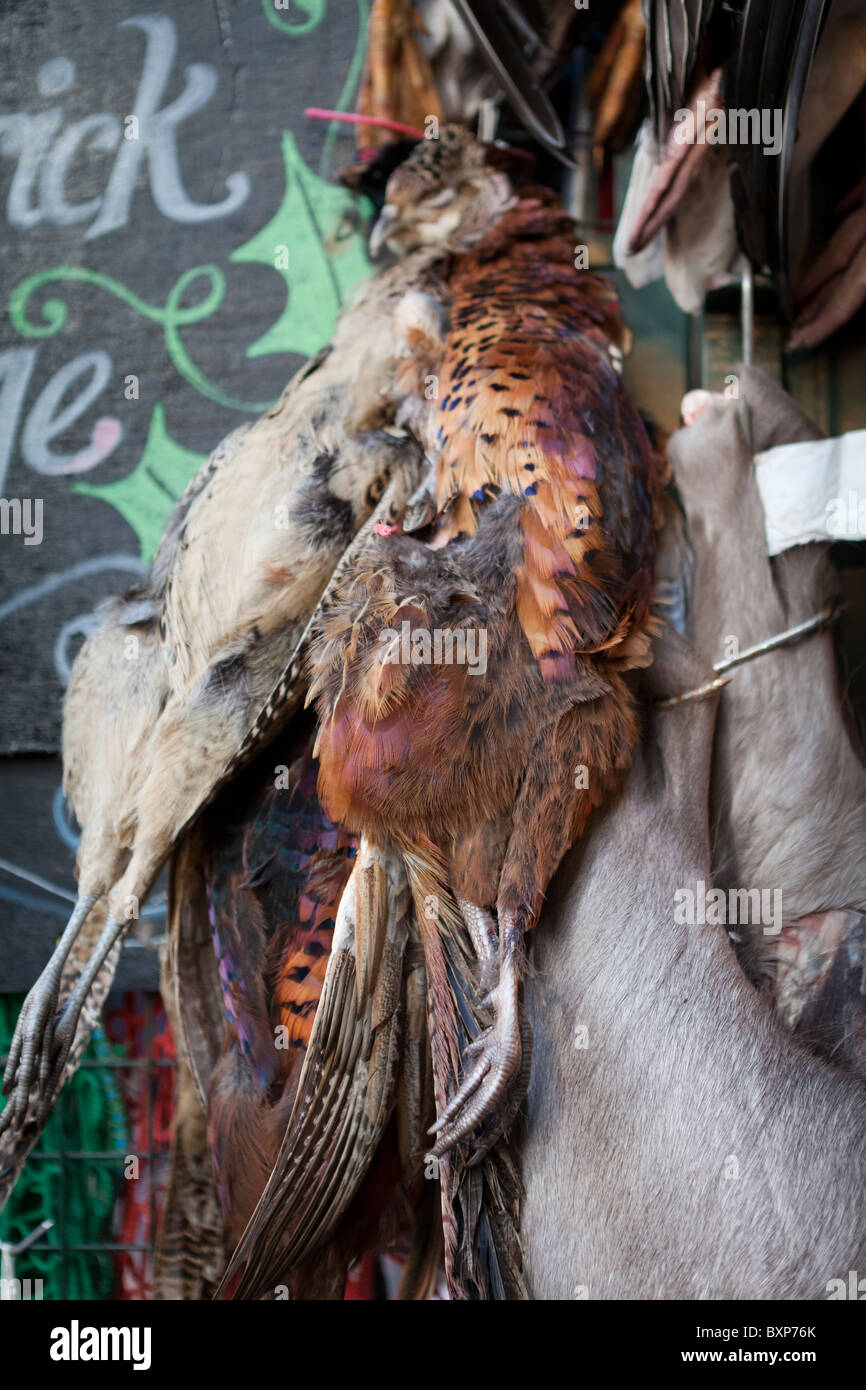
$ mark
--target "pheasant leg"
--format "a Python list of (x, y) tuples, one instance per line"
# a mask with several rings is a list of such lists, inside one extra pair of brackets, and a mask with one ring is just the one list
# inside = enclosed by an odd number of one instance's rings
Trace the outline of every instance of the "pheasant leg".
[(45, 1082), (52, 1056), (55, 1024), (63, 969), (70, 952), (96, 901), (95, 895), (83, 895), (78, 898), (68, 923), (47, 965), (25, 999), (12, 1040), (3, 1079), (2, 1093), (11, 1098), (0, 1119), (0, 1133), (6, 1125), (22, 1120), (26, 1111), (30, 1090), (38, 1075), (41, 1084)]
[(129, 927), (129, 922), (119, 923), (114, 916), (108, 914), (103, 930), (83, 972), (74, 989), (64, 1003), (43, 1043), (40, 1065), (40, 1098), (39, 1121), (43, 1122), (59, 1085), (75, 1036), (81, 1012), (96, 978), (115, 945), (122, 939)]

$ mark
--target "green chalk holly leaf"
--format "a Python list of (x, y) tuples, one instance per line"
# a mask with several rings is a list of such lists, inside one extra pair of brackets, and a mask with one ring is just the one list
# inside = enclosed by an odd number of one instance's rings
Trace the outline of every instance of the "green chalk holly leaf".
[(72, 491), (101, 499), (114, 507), (135, 531), (139, 541), (141, 557), (145, 563), (150, 563), (174, 506), (189, 481), (204, 461), (206, 456), (180, 446), (171, 437), (166, 428), (164, 407), (158, 403), (153, 410), (145, 449), (135, 469), (121, 480), (103, 485), (75, 483)]
[(295, 353), (310, 357), (329, 342), (338, 313), (370, 269), (364, 240), (357, 228), (357, 201), (347, 190), (331, 184), (314, 173), (303, 160), (293, 135), (286, 131), (281, 142), (287, 183), (280, 207), (265, 227), (230, 255), (233, 262), (258, 262), (277, 270), (286, 283), (287, 299), (283, 313), (267, 332), (246, 350), (250, 358), (275, 353)]

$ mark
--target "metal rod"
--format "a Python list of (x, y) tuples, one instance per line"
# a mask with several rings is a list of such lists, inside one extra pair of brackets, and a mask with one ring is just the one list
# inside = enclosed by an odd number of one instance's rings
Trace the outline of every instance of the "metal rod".
[(705, 348), (705, 313), (702, 308), (698, 313), (687, 315), (687, 383), (689, 391), (704, 387), (706, 371)]
[[(79, 1069), (94, 1069), (98, 1070), (112, 1068), (116, 1069), (171, 1068), (176, 1069), (178, 1064), (176, 1059), (154, 1059), (150, 1061), (144, 1058), (113, 1058), (83, 1060), (79, 1065)], [(4, 1065), (8, 1054), (0, 1054), (0, 1065)]]
[(147, 1253), (151, 1251), (151, 1246), (139, 1244), (115, 1244), (111, 1243), (71, 1244), (64, 1246), (40, 1243), (30, 1247), (34, 1252), (58, 1254), (62, 1251), (70, 1253), (81, 1253), (108, 1254), (128, 1252), (133, 1253)]
[(136, 1151), (124, 1148), (116, 1150), (88, 1151), (68, 1150), (64, 1152), (41, 1150), (33, 1152), (28, 1158), (28, 1163), (40, 1160), (52, 1160), (69, 1159), (79, 1161), (122, 1161), (129, 1157), (136, 1157), (140, 1159), (157, 1159), (164, 1156), (161, 1151)]
[(46, 892), (54, 896), (74, 905), (77, 900), (74, 894), (60, 888), (43, 878), (17, 866), (0, 857), (0, 870), (40, 888)]
[(713, 670), (718, 673), (718, 678), (675, 696), (656, 701), (656, 708), (670, 708), (688, 701), (703, 698), (729, 684), (730, 678), (720, 674), (762, 655), (793, 643), (835, 621), (842, 610), (842, 605), (834, 600), (827, 603), (818, 614), (744, 650), (736, 656), (720, 660), (713, 664)]
[(788, 629), (748, 648), (737, 655), (714, 663), (713, 668), (716, 672), (720, 673), (753, 659), (758, 656), (794, 642), (800, 638), (827, 625), (838, 616), (839, 607), (834, 600), (826, 604), (819, 613)]
[[(148, 1164), (148, 1198), (150, 1247), (148, 1254), (143, 1261), (145, 1278), (150, 1282), (153, 1274), (153, 1259), (156, 1242), (156, 1159), (151, 1159)], [(156, 1071), (151, 1066), (146, 1074), (147, 1098), (147, 1126), (146, 1133), (153, 1144), (154, 1093), (157, 1083)], [(154, 1019), (153, 996), (148, 994), (146, 998), (145, 1016), (146, 1020), (146, 1055), (151, 1065), (154, 1059)]]
[(498, 124), (500, 111), (500, 103), (496, 98), (486, 97), (480, 103), (478, 114), (476, 135), (478, 140), (488, 144), (494, 141)]
[(67, 1169), (66, 1148), (64, 1136), (64, 1115), (69, 1099), (69, 1090), (61, 1093), (57, 1110), (57, 1128), (60, 1144), (60, 1155), (59, 1216), (58, 1229), (60, 1236), (61, 1264), (61, 1283), (63, 1301), (68, 1300), (69, 1284), (69, 1268), (67, 1237)]
[(54, 1225), (52, 1219), (45, 1219), (30, 1234), (17, 1243), (0, 1241), (0, 1301), (18, 1301), (18, 1296), (14, 1282), (17, 1256), (26, 1250), (39, 1248), (36, 1243), (42, 1235)]
[(749, 263), (741, 279), (741, 355), (744, 365), (751, 365), (753, 356), (754, 332), (754, 277), (752, 265)]

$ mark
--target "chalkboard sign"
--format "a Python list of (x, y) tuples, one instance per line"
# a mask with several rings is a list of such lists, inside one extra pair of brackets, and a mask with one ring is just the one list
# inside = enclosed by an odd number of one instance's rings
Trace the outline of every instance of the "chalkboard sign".
[[(31, 983), (68, 911), (75, 838), (60, 793), (59, 741), (63, 689), (71, 661), (100, 599), (127, 586), (147, 566), (175, 498), (218, 439), (271, 404), (299, 364), (329, 339), (336, 314), (367, 270), (362, 207), (332, 179), (355, 151), (347, 128), (304, 119), (306, 105), (350, 109), (361, 77), (368, 5), (362, 0), (172, 0), (152, 8), (126, 0), (19, 0), (0, 8), (0, 352), (0, 857), (0, 989), (23, 989)], [(155, 979), (153, 952), (129, 949), (119, 978), (126, 983)]]

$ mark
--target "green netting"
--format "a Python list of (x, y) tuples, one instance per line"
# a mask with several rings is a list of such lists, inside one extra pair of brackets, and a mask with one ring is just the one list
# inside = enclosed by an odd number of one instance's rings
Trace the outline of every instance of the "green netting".
[[(18, 1243), (45, 1219), (54, 1220), (54, 1227), (40, 1239), (57, 1247), (51, 1250), (27, 1250), (16, 1257), (16, 1277), (43, 1280), (43, 1298), (97, 1300), (111, 1298), (114, 1280), (113, 1258), (107, 1254), (69, 1251), (66, 1247), (107, 1243), (112, 1240), (112, 1218), (122, 1171), (122, 1159), (130, 1144), (125, 1109), (114, 1069), (82, 1067), (65, 1089), (0, 1218), (0, 1240)], [(0, 1057), (8, 1051), (23, 996), (0, 996)], [(84, 1057), (92, 1062), (125, 1055), (123, 1046), (110, 1044), (97, 1028)], [(66, 1156), (71, 1152), (117, 1150), (118, 1159), (79, 1159)], [(61, 1154), (49, 1159), (42, 1154)]]

